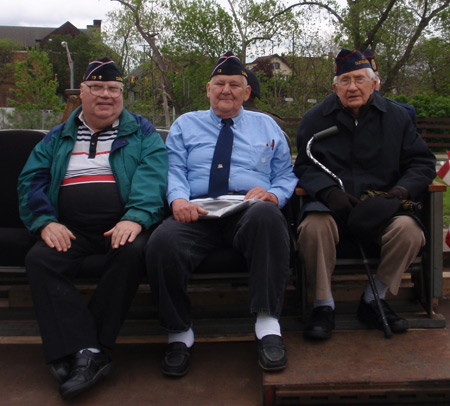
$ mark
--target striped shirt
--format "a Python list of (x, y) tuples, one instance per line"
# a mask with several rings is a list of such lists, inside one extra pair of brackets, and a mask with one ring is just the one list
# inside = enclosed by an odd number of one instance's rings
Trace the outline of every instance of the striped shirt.
[(65, 176), (61, 186), (65, 186), (92, 183), (115, 183), (115, 179), (109, 161), (109, 156), (112, 144), (117, 135), (118, 131), (119, 120), (116, 120), (112, 126), (96, 133), (87, 125), (83, 117), (83, 112), (79, 116), (81, 123), (78, 127), (77, 135), (77, 139), (73, 149)]

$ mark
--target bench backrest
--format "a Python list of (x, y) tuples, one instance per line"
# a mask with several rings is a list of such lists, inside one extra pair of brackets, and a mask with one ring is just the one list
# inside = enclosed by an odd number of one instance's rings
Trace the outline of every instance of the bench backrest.
[(0, 175), (0, 188), (2, 196), (2, 210), (0, 210), (0, 227), (21, 228), (24, 226), (19, 216), (17, 190), (17, 180), (33, 148), (45, 135), (45, 131), (33, 130), (0, 130), (0, 160), (2, 169)]

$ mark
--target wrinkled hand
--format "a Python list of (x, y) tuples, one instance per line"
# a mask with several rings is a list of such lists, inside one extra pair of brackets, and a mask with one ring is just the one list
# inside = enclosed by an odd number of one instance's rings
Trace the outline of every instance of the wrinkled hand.
[(360, 200), (336, 187), (333, 187), (326, 190), (320, 194), (320, 197), (324, 203), (328, 208), (334, 212), (344, 221), (346, 221), (351, 211), (356, 205), (360, 203)]
[(268, 201), (273, 203), (278, 206), (278, 199), (276, 195), (272, 193), (267, 192), (266, 190), (261, 187), (256, 187), (247, 192), (247, 193), (244, 199), (245, 200), (254, 199), (258, 199), (264, 201)]
[(62, 224), (55, 222), (51, 222), (46, 226), (42, 229), (40, 234), (43, 241), (51, 248), (55, 248), (59, 252), (66, 252), (71, 246), (71, 240), (75, 240), (76, 238), (73, 234), (67, 227)]
[(207, 215), (209, 213), (205, 209), (184, 199), (175, 199), (171, 204), (173, 215), (175, 220), (179, 222), (196, 222), (199, 218), (199, 214)]
[(111, 247), (114, 249), (119, 248), (119, 246), (124, 246), (127, 242), (132, 243), (142, 230), (142, 226), (138, 223), (131, 221), (125, 220), (117, 223), (113, 228), (103, 234), (106, 237), (111, 237)]
[(404, 200), (408, 199), (409, 195), (409, 193), (405, 188), (398, 186), (397, 186), (388, 191), (387, 194), (384, 196), (387, 198), (396, 198), (400, 200)]

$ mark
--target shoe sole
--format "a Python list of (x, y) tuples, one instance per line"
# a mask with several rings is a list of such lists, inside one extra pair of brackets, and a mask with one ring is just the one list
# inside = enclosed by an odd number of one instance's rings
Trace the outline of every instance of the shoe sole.
[[(372, 329), (376, 329), (382, 331), (384, 331), (384, 329), (382, 325), (381, 325), (377, 322), (367, 321), (362, 318), (363, 317), (358, 316), (359, 321), (363, 324)], [(397, 328), (393, 325), (389, 325), (393, 333), (404, 333), (408, 331), (409, 330), (409, 326), (405, 328)]]
[(185, 376), (189, 370), (189, 368), (186, 369), (186, 370), (180, 373), (174, 372), (170, 372), (162, 370), (163, 375), (170, 377), (180, 378), (181, 377)]
[(275, 367), (267, 367), (263, 366), (261, 362), (258, 362), (260, 367), (261, 367), (263, 371), (268, 372), (277, 372), (282, 371), (286, 368), (287, 364), (287, 363), (283, 365)]
[(83, 392), (91, 387), (97, 383), (100, 378), (108, 375), (111, 371), (113, 367), (113, 362), (110, 362), (98, 371), (92, 380), (87, 383), (80, 384), (79, 386), (71, 388), (64, 393), (61, 393), (61, 395), (64, 400), (72, 398)]

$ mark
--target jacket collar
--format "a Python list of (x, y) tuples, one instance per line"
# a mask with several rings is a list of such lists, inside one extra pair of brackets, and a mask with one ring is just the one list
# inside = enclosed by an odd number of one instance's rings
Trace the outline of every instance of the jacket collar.
[[(342, 105), (338, 96), (334, 93), (328, 97), (324, 100), (323, 115), (326, 116), (331, 114), (336, 111), (342, 111), (340, 110), (346, 111)], [(370, 105), (365, 105), (368, 107), (364, 110), (367, 110), (373, 107), (379, 110), (384, 113), (388, 110), (386, 106), (387, 101), (381, 96), (379, 92), (375, 90), (369, 100)]]
[[(133, 132), (137, 129), (139, 125), (136, 120), (132, 118), (131, 114), (124, 108), (118, 119), (119, 123), (118, 124), (119, 126), (118, 137), (125, 136)], [(70, 116), (67, 120), (65, 124), (62, 132), (62, 136), (66, 137), (70, 137), (75, 140), (77, 136), (77, 132), (76, 129), (81, 122), (80, 117), (79, 117), (82, 111), (82, 107), (80, 105)]]

